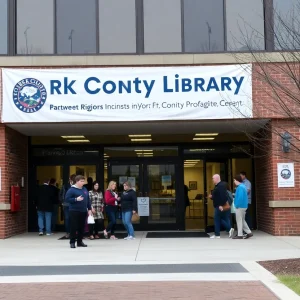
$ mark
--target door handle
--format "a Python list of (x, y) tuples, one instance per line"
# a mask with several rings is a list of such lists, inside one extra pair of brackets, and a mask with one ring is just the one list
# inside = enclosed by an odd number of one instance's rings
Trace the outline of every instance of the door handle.
[(145, 193), (145, 197), (148, 197), (148, 193), (146, 191)]
[(139, 191), (139, 196), (142, 197), (142, 193), (140, 192)]

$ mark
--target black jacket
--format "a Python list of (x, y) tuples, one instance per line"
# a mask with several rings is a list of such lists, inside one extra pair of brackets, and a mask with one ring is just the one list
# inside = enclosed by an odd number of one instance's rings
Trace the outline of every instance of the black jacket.
[(124, 192), (121, 197), (121, 207), (122, 211), (136, 211), (137, 213), (137, 201), (136, 192), (132, 189), (125, 191)]
[(212, 198), (214, 207), (217, 207), (225, 205), (225, 204), (228, 200), (227, 188), (227, 184), (224, 182), (222, 181), (217, 184), (216, 184), (214, 189), (212, 193)]
[(37, 192), (36, 199), (35, 203), (38, 211), (52, 212), (54, 207), (54, 204), (56, 204), (58, 197), (58, 190), (56, 187), (55, 189), (48, 185), (44, 184), (44, 185), (39, 186)]

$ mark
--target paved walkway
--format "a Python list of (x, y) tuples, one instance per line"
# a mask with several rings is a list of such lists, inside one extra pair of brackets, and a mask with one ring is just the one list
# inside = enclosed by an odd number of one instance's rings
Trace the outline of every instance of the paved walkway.
[(195, 238), (183, 238), (159, 239), (145, 238), (145, 233), (138, 231), (136, 240), (132, 241), (116, 240), (85, 240), (89, 248), (81, 249), (70, 249), (67, 240), (57, 240), (63, 234), (56, 234), (52, 236), (44, 236), (40, 237), (36, 234), (25, 234), (5, 240), (0, 240), (0, 265), (75, 265), (116, 264), (186, 263), (192, 263), (241, 262), (267, 260), (300, 257), (300, 237), (276, 237), (260, 232), (255, 231), (253, 238), (245, 240), (236, 240), (228, 239), (227, 235), (223, 234), (221, 239)]
[(117, 283), (76, 283), (32, 284), (0, 284), (0, 299), (7, 300), (31, 300), (35, 299), (50, 300), (56, 299), (73, 300), (97, 300), (101, 299), (112, 300), (164, 300), (168, 299), (208, 300), (268, 300), (279, 299), (260, 282), (165, 282), (145, 282), (141, 283), (127, 282)]
[(176, 238), (160, 239), (146, 238), (146, 233), (138, 232), (136, 240), (132, 241), (116, 240), (86, 240), (88, 248), (69, 249), (68, 240), (58, 240), (63, 234), (39, 237), (35, 234), (27, 234), (4, 240), (0, 240), (0, 299), (16, 299), (20, 300), (49, 299), (56, 297), (63, 299), (99, 299), (100, 295), (106, 299), (218, 299), (275, 299), (300, 300), (298, 296), (279, 282), (274, 276), (260, 266), (256, 261), (264, 260), (300, 257), (300, 237), (274, 237), (261, 232), (256, 232), (253, 238), (246, 240), (236, 240), (228, 239), (227, 235), (223, 234), (221, 239), (215, 240), (204, 238)]

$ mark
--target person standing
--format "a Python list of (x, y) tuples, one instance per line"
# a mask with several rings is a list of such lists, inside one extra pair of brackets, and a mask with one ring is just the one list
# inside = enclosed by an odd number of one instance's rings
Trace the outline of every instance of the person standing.
[(210, 197), (213, 201), (214, 211), (214, 217), (215, 235), (211, 236), (210, 238), (214, 239), (215, 238), (220, 238), (220, 233), (221, 223), (223, 224), (230, 237), (232, 236), (234, 230), (231, 227), (229, 216), (228, 212), (223, 209), (223, 207), (226, 203), (228, 201), (227, 184), (227, 183), (221, 181), (220, 175), (216, 174), (212, 177), (213, 181), (214, 185), (215, 183), (215, 187), (210, 196)]
[[(253, 235), (251, 231), (248, 226), (247, 222), (245, 220), (245, 216), (248, 205), (247, 187), (243, 184), (243, 180), (241, 176), (237, 175), (234, 179), (234, 183), (237, 187), (235, 194), (234, 203), (236, 210), (236, 220), (238, 232), (238, 235), (233, 238), (234, 239), (246, 239), (252, 237)], [(243, 235), (243, 231), (247, 233), (244, 237)]]
[(246, 217), (245, 217), (247, 224), (248, 224), (249, 228), (253, 229), (252, 214), (252, 195), (251, 188), (252, 190), (251, 182), (247, 179), (246, 174), (246, 172), (242, 171), (241, 170), (240, 175), (243, 181), (243, 183), (246, 187), (247, 189), (248, 207), (247, 211), (246, 212)]
[(75, 179), (76, 175), (74, 174), (72, 174), (69, 179), (69, 182), (63, 186), (60, 192), (60, 195), (61, 201), (63, 205), (64, 217), (64, 221), (65, 229), (66, 233), (65, 238), (68, 239), (70, 238), (70, 230), (69, 211), (69, 204), (66, 200), (65, 197), (67, 192), (70, 188), (71, 186), (75, 184)]
[(124, 191), (121, 197), (121, 198), (122, 220), (125, 228), (128, 234), (129, 235), (123, 239), (127, 240), (131, 240), (135, 239), (134, 234), (134, 229), (132, 223), (132, 216), (137, 213), (137, 201), (136, 192), (133, 190), (130, 182), (126, 181), (123, 185), (124, 189)]
[(56, 185), (56, 180), (55, 178), (51, 178), (49, 182), (49, 187), (52, 191), (53, 196), (54, 194), (53, 205), (52, 218), (51, 222), (51, 226), (52, 232), (54, 232), (56, 228), (57, 219), (58, 215), (59, 203), (59, 190)]
[(84, 176), (78, 174), (75, 178), (75, 184), (70, 187), (66, 194), (66, 200), (69, 204), (70, 229), (70, 247), (75, 249), (76, 231), (77, 233), (77, 247), (87, 247), (87, 245), (83, 243), (83, 239), (85, 224), (87, 213), (87, 211), (90, 216), (92, 214), (91, 209), (91, 204), (89, 198), (89, 194), (86, 188), (83, 187), (85, 180)]
[(99, 191), (99, 183), (95, 181), (94, 183), (93, 181), (93, 190), (89, 192), (89, 199), (90, 197), (92, 211), (95, 222), (95, 224), (89, 224), (89, 229), (90, 239), (99, 239), (99, 231), (104, 231), (104, 214), (103, 216), (104, 206), (103, 195), (101, 191)]
[(110, 181), (107, 189), (105, 192), (105, 197), (104, 195), (105, 203), (105, 207), (106, 213), (108, 217), (109, 222), (108, 225), (104, 231), (104, 234), (105, 238), (108, 238), (108, 232), (112, 233), (111, 234), (110, 239), (117, 240), (114, 233), (115, 232), (116, 220), (116, 216), (120, 199), (116, 191), (116, 182), (114, 181)]
[(51, 226), (52, 214), (54, 206), (55, 200), (56, 195), (55, 194), (54, 189), (51, 188), (48, 183), (48, 179), (44, 181), (43, 185), (39, 186), (37, 192), (35, 203), (37, 209), (38, 219), (39, 235), (42, 236), (44, 235), (44, 230), (46, 230), (46, 235), (49, 236), (52, 234), (51, 231)]

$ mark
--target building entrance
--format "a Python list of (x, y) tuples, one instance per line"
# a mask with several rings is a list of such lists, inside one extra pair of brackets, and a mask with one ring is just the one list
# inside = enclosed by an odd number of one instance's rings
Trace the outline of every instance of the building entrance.
[(177, 206), (180, 200), (178, 191), (181, 187), (178, 187), (178, 159), (173, 159), (155, 160), (147, 158), (140, 158), (133, 160), (120, 160), (114, 159), (108, 161), (108, 178), (117, 182), (118, 192), (123, 193), (123, 182), (130, 181), (137, 194), (140, 214), (142, 214), (139, 224), (135, 224), (136, 230), (169, 230), (178, 228), (177, 220), (178, 210)]

